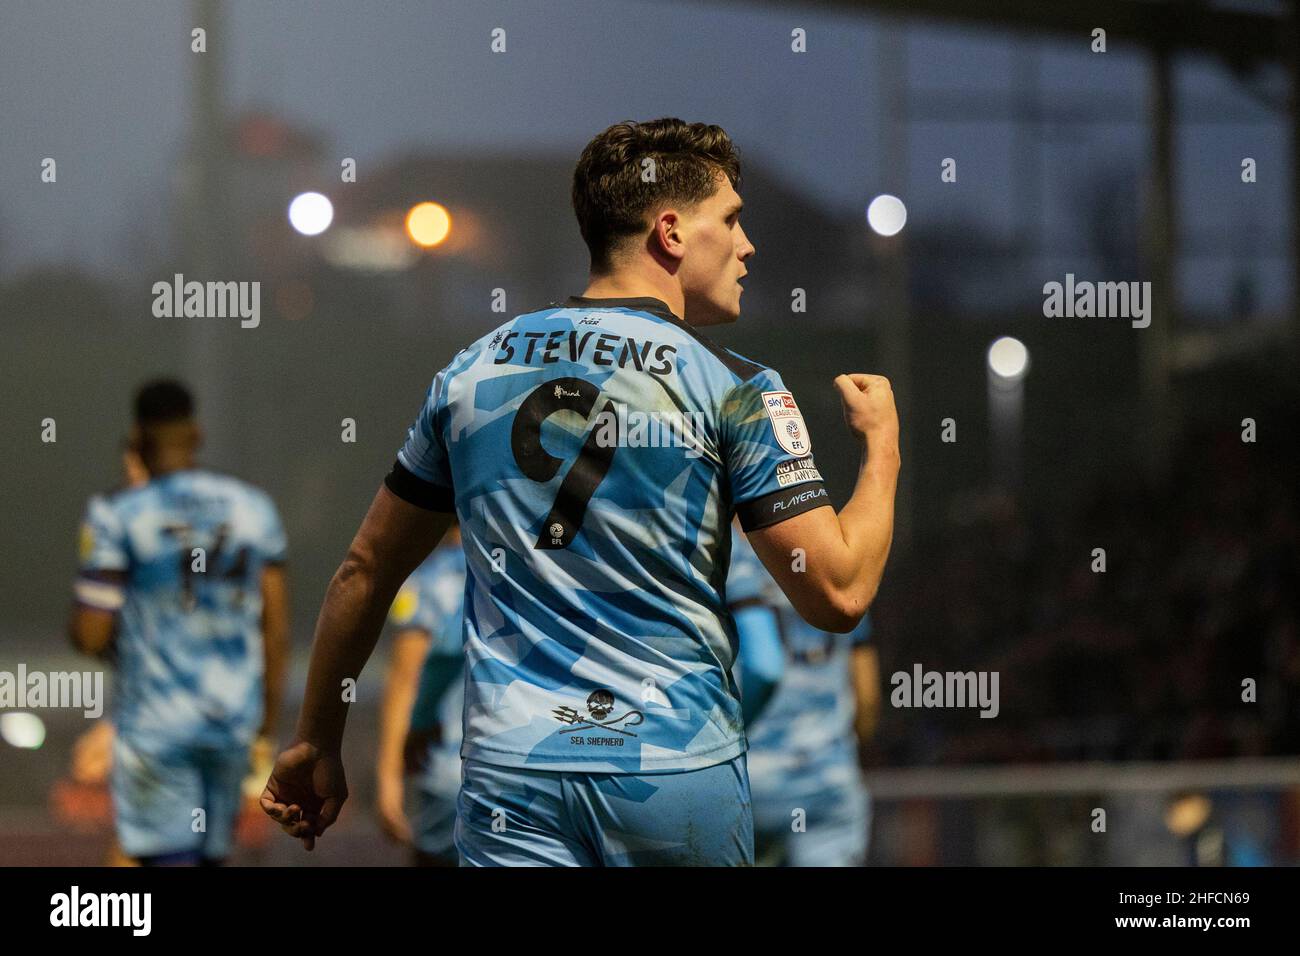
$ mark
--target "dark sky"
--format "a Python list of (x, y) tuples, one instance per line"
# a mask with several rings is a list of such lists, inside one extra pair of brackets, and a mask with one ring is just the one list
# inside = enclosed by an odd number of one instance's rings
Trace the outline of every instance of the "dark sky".
[[(1044, 272), (1066, 272), (1081, 248), (1077, 215), (1078, 189), (1100, 169), (1142, 171), (1146, 164), (1147, 58), (1115, 37), (1104, 56), (1088, 52), (1088, 37), (1044, 39), (835, 14), (800, 6), (593, 0), (559, 3), (355, 2), (351, 0), (246, 0), (227, 4), (224, 25), (209, 35), (209, 49), (225, 57), (230, 109), (266, 108), (323, 133), (332, 153), (359, 159), (360, 171), (402, 148), (484, 150), (573, 156), (594, 133), (617, 120), (672, 115), (722, 124), (748, 157), (838, 215), (860, 215), (868, 198), (895, 182), (909, 207), (909, 227), (979, 222), (1004, 239), (1027, 212), (1038, 215)], [(4, 0), (0, 19), (0, 277), (46, 262), (74, 262), (111, 277), (130, 265), (129, 230), (166, 230), (174, 164), (187, 135), (193, 7), (185, 2)], [(1178, 171), (1185, 254), (1180, 267), (1185, 293), (1213, 304), (1243, 270), (1254, 277), (1264, 309), (1282, 309), (1287, 297), (1288, 161), (1284, 123), (1209, 59), (1184, 58), (1176, 77), (1185, 119), (1178, 141)], [(887, 163), (881, 152), (881, 52), (889, 34), (902, 39), (906, 81), (917, 114), (928, 115), (955, 95), (975, 95), (976, 106), (948, 119), (912, 119), (905, 158)], [(1101, 125), (1062, 120), (1018, 132), (1007, 117), (1024, 78), (1036, 78), (1042, 103), (1051, 110), (1106, 111)], [(1246, 187), (1238, 176), (1243, 155), (1259, 161), (1259, 183)], [(958, 184), (941, 184), (938, 164), (946, 155), (958, 158)], [(58, 186), (39, 183), (40, 160), (49, 155), (58, 161)], [(805, 28), (809, 53), (790, 53), (790, 31)], [(507, 53), (490, 53), (490, 31), (507, 30)], [(1266, 74), (1260, 85), (1280, 93), (1279, 74)]]

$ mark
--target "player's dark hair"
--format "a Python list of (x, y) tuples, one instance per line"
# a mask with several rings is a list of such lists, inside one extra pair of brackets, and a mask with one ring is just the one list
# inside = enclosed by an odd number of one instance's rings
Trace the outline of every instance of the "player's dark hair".
[(136, 393), (134, 408), (135, 422), (142, 427), (186, 420), (194, 416), (194, 401), (191, 393), (183, 384), (174, 380), (156, 380), (143, 385)]
[[(622, 241), (645, 230), (647, 213), (672, 204), (690, 205), (706, 200), (717, 191), (719, 174), (725, 175), (738, 192), (740, 187), (740, 158), (727, 133), (720, 126), (663, 118), (644, 122), (627, 121), (613, 125), (595, 137), (584, 149), (573, 174), (572, 199), (580, 230), (591, 254), (591, 270), (598, 274), (610, 271), (612, 253)], [(646, 159), (653, 159), (654, 181), (645, 181)]]

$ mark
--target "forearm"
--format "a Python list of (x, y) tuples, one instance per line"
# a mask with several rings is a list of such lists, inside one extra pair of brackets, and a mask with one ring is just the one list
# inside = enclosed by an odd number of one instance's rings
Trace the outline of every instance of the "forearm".
[(420, 667), (428, 641), (400, 634), (394, 641), (387, 674), (380, 715), (380, 729), (376, 768), (380, 782), (400, 780), (404, 769), (403, 751), (405, 739), (408, 731), (420, 673)]
[(854, 729), (860, 744), (865, 744), (874, 737), (881, 713), (882, 697), (880, 689), (879, 658), (874, 648), (864, 645), (855, 648), (850, 659), (851, 677), (855, 702)]
[(273, 652), (268, 643), (264, 683), (263, 718), (258, 735), (270, 737), (274, 735), (279, 719), (280, 704), (282, 697), (284, 666), (283, 654)]
[(280, 629), (279, 624), (268, 624), (264, 631), (265, 663), (264, 688), (264, 710), (260, 736), (273, 736), (278, 725), (288, 655), (288, 636), (286, 631)]
[(273, 737), (278, 726), (289, 653), (289, 610), (287, 586), (283, 565), (276, 564), (263, 569), (261, 581), (262, 604), (261, 623), (264, 663), (263, 700), (263, 719), (259, 734), (266, 737)]
[(838, 515), (843, 546), (837, 555), (832, 568), (832, 584), (851, 614), (860, 617), (874, 599), (882, 577), (892, 541), (899, 458), (896, 443), (873, 442), (869, 450), (864, 450), (853, 494)]
[(376, 762), (377, 777), (381, 785), (386, 781), (400, 780), (404, 769), (403, 748), (409, 725), (409, 716), (414, 694), (409, 692), (400, 692), (386, 698), (381, 719), (380, 737)]
[(337, 752), (341, 744), (348, 704), (344, 694), (344, 680), (357, 680), (377, 641), (389, 607), (401, 581), (378, 576), (369, 565), (350, 556), (338, 570), (331, 581), (317, 623), (309, 667), (306, 691), (297, 730), (297, 739), (306, 741), (327, 752)]

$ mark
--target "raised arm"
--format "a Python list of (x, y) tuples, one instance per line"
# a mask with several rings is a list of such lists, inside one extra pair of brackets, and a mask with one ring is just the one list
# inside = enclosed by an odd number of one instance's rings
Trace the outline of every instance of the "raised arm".
[(841, 395), (846, 425), (863, 447), (853, 495), (838, 515), (830, 506), (816, 508), (767, 527), (749, 532), (749, 539), (763, 563), (804, 620), (816, 628), (841, 634), (854, 629), (876, 595), (892, 542), (895, 494), (900, 463), (898, 444), (898, 420), (889, 380), (877, 375), (855, 374), (838, 376), (834, 381)]

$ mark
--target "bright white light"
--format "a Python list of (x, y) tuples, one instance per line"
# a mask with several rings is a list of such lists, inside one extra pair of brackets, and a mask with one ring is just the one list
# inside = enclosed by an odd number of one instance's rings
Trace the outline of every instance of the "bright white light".
[(896, 197), (888, 194), (883, 194), (873, 199), (867, 209), (868, 222), (873, 231), (882, 236), (892, 236), (901, 231), (905, 224), (907, 216), (906, 208), (902, 201)]
[(992, 343), (987, 354), (988, 367), (997, 377), (1010, 381), (1018, 380), (1026, 374), (1029, 362), (1028, 350), (1023, 343), (1012, 337), (1001, 337)]
[(320, 193), (308, 192), (295, 197), (290, 204), (288, 211), (289, 220), (294, 229), (304, 235), (313, 236), (324, 232), (332, 222), (333, 208), (329, 199)]
[(24, 712), (6, 712), (0, 716), (0, 737), (12, 746), (23, 749), (36, 749), (42, 746), (46, 734), (44, 724), (38, 716)]

